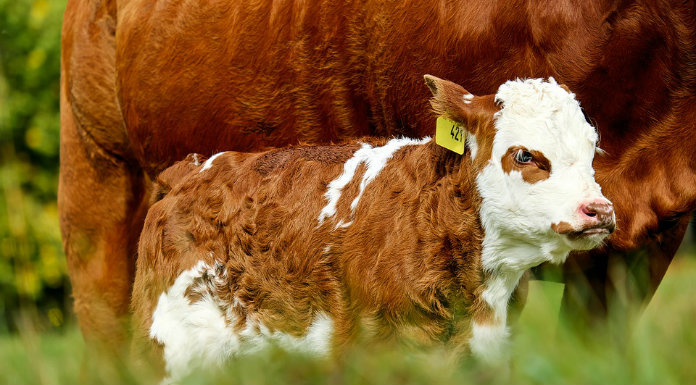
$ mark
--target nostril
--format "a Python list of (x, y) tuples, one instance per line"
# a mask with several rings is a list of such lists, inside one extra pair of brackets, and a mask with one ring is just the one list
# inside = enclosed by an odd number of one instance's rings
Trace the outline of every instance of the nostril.
[(582, 213), (589, 217), (594, 217), (598, 214), (597, 213), (594, 208), (589, 205), (583, 205), (581, 211), (582, 209)]
[(608, 223), (613, 221), (613, 215), (614, 211), (611, 202), (605, 201), (591, 201), (581, 205), (579, 211), (587, 218), (591, 218), (592, 221), (598, 221), (602, 223)]

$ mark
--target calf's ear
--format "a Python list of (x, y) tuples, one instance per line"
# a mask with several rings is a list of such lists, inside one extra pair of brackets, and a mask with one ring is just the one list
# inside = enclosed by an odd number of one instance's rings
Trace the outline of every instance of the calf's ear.
[(441, 79), (431, 75), (424, 75), (425, 82), (434, 96), (429, 100), (434, 111), (438, 116), (442, 116), (461, 124), (466, 130), (477, 137), (491, 133), (493, 129), (492, 123), (494, 114), (500, 109), (495, 103), (494, 95), (478, 96), (473, 95), (457, 84), (447, 80)]
[(438, 78), (434, 76), (426, 74), (424, 77), (426, 83), (433, 95), (430, 101), (432, 108), (436, 114), (461, 123), (465, 121), (468, 114), (467, 105), (472, 103), (474, 96), (459, 85), (450, 81)]

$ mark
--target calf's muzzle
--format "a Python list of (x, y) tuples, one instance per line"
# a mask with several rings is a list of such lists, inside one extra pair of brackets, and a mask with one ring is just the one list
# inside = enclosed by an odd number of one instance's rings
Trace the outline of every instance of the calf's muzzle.
[(582, 227), (579, 232), (581, 234), (593, 234), (612, 233), (615, 229), (615, 218), (613, 206), (611, 202), (605, 199), (600, 199), (585, 203), (580, 206), (579, 210), (582, 215), (584, 221)]

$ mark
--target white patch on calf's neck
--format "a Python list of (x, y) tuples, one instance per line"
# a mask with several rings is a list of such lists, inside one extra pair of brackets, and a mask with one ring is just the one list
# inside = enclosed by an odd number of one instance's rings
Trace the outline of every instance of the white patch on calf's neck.
[[(329, 353), (333, 332), (333, 321), (329, 315), (321, 312), (315, 313), (313, 320), (304, 336), (297, 337), (278, 331), (271, 332), (251, 314), (247, 316), (245, 329), (239, 332), (235, 331), (233, 326), (236, 320), (235, 312), (231, 311), (231, 307), (247, 306), (234, 294), (232, 304), (224, 304), (221, 299), (207, 290), (197, 292), (202, 297), (192, 301), (186, 294), (187, 290), (193, 286), (196, 280), (206, 274), (217, 284), (224, 284), (223, 280), (226, 272), (221, 273), (219, 268), (213, 269), (200, 260), (193, 268), (183, 271), (168, 290), (160, 295), (152, 317), (152, 323), (149, 333), (150, 337), (162, 345), (166, 371), (170, 380), (175, 380), (186, 375), (197, 366), (210, 367), (219, 366), (235, 355), (253, 353), (273, 344), (290, 351), (321, 356), (325, 356)], [(225, 313), (222, 305), (230, 305)]]
[(221, 155), (222, 155), (226, 152), (220, 152), (218, 153), (217, 153), (212, 156), (204, 162), (203, 166), (199, 172), (200, 173), (212, 167), (213, 163), (214, 160)]
[[(330, 182), (324, 195), (327, 200), (327, 204), (321, 211), (318, 218), (319, 226), (328, 218), (333, 217), (336, 213), (336, 207), (344, 189), (352, 180), (358, 167), (362, 164), (366, 164), (366, 169), (362, 177), (358, 194), (351, 204), (351, 214), (352, 216), (366, 187), (377, 177), (388, 161), (396, 151), (405, 146), (410, 145), (418, 145), (426, 143), (431, 140), (429, 136), (422, 139), (398, 138), (389, 140), (385, 145), (377, 147), (373, 147), (367, 144), (363, 144), (344, 165), (343, 172), (339, 177)], [(349, 226), (353, 221), (346, 222), (340, 221), (336, 228)]]

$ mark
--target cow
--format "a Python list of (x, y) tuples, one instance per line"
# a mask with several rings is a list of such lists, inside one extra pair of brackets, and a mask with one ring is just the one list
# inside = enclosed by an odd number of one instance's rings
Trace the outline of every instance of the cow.
[(586, 120), (575, 97), (552, 80), (531, 79), (505, 82), (494, 95), (474, 96), (458, 85), (426, 74), (434, 110), (454, 123), (450, 130), (466, 132), (466, 149), (461, 156), (429, 138), (358, 139), (336, 145), (298, 146), (253, 153), (222, 152), (207, 159), (194, 155), (164, 171), (158, 178), (157, 201), (148, 212), (140, 239), (132, 306), (136, 344), (148, 344), (162, 355), (168, 377), (179, 378), (197, 364), (219, 364), (238, 354), (257, 351), (268, 344), (324, 356), (361, 338), (384, 340), (405, 338), (421, 344), (443, 344), (457, 350), (466, 345), (484, 363), (495, 363), (505, 355), (507, 304), (525, 270), (544, 262), (563, 263), (571, 250), (587, 250), (600, 245), (616, 226), (613, 208), (593, 178), (592, 161), (596, 150), (597, 132)]
[(602, 248), (570, 258), (564, 266), (564, 313), (583, 326), (605, 319), (610, 301), (616, 312), (630, 314), (651, 299), (684, 234), (690, 212), (696, 207), (696, 164), (694, 160), (696, 113), (696, 2), (653, 0), (514, 1), (506, 0), (433, 1), (285, 1), (212, 0), (203, 2), (128, 0), (69, 0), (63, 22), (61, 75), (61, 161), (58, 200), (61, 226), (78, 321), (90, 347), (102, 343), (115, 350), (123, 345), (139, 235), (148, 206), (150, 182), (164, 169), (193, 152), (209, 156), (222, 150), (255, 151), (301, 143), (316, 145), (369, 135), (422, 137), (431, 134), (431, 116), (427, 112), (427, 98), (418, 86), (422, 73), (432, 73), (465, 85), (475, 94), (490, 94), (504, 81), (517, 77), (553, 77), (573, 89), (600, 135), (603, 153), (595, 157), (596, 178), (616, 210), (618, 229)]

